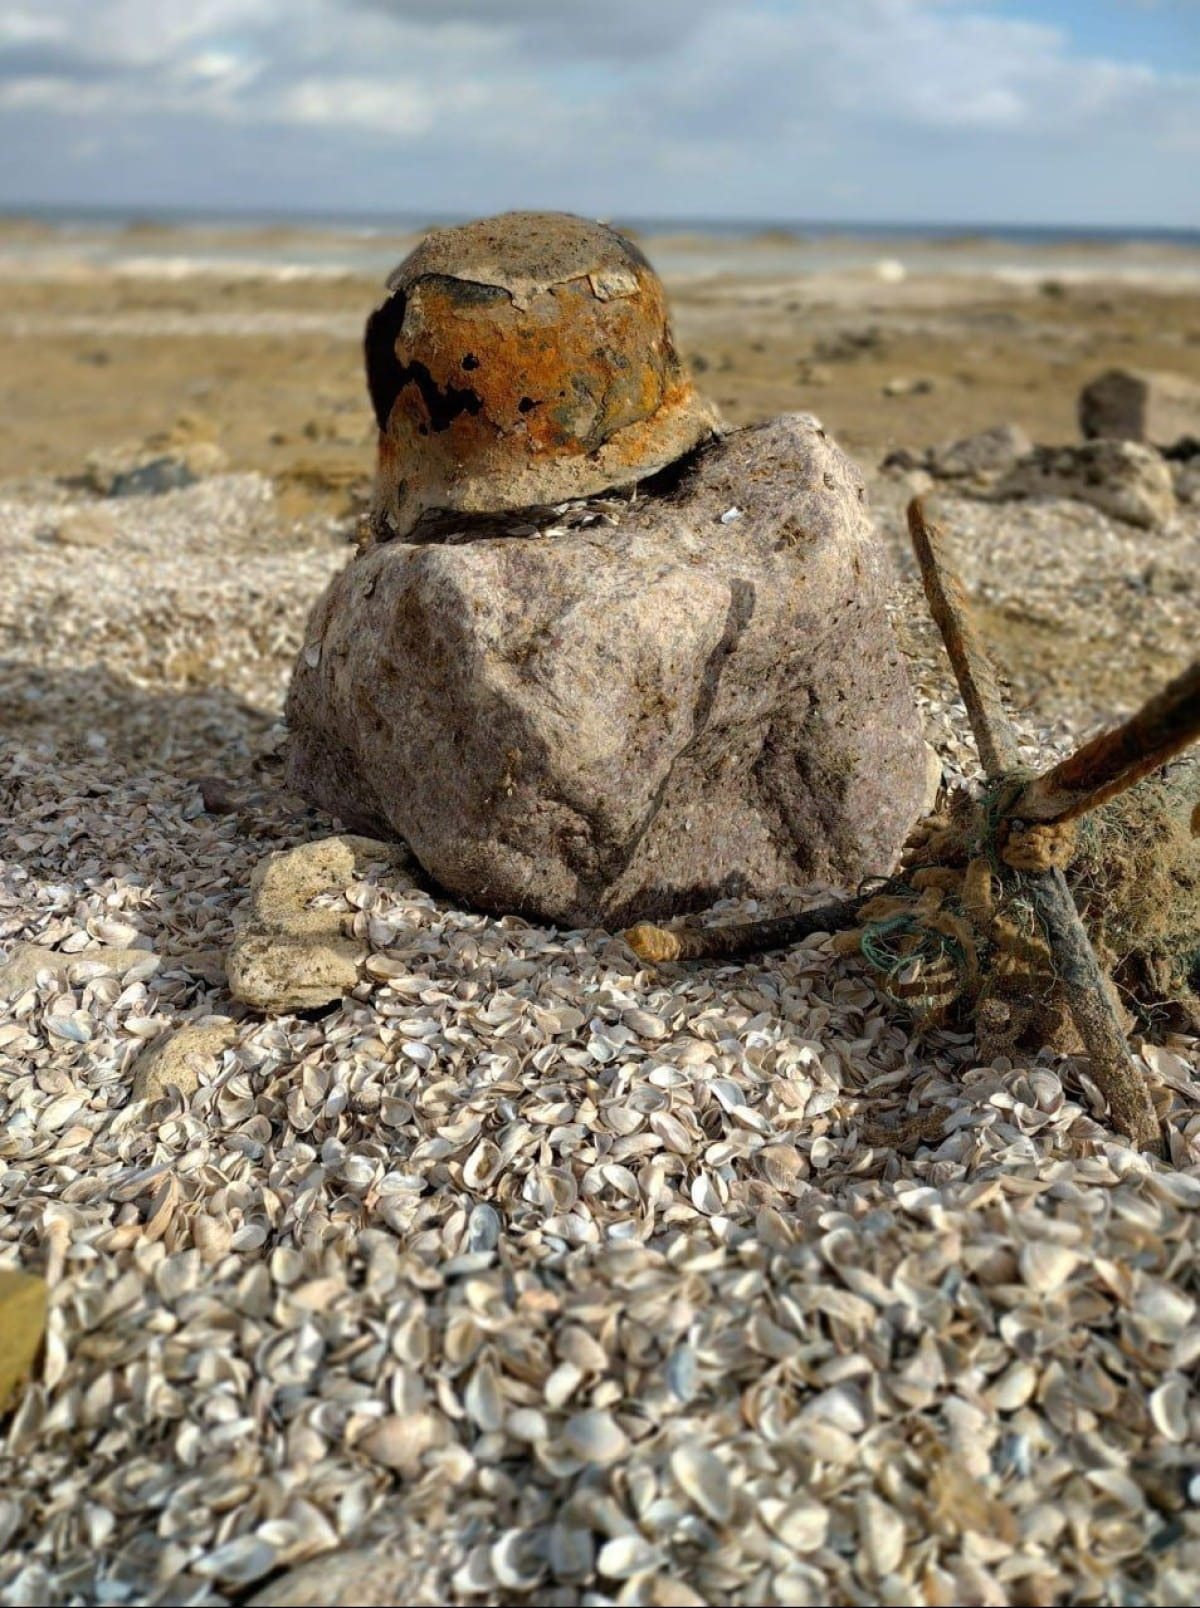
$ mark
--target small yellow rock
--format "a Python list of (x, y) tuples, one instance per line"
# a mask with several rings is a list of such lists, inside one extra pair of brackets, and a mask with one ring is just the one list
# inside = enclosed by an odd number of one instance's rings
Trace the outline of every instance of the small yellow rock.
[(674, 933), (649, 923), (640, 923), (623, 933), (625, 941), (640, 959), (654, 964), (675, 959), (680, 951), (680, 943)]
[(37, 1276), (10, 1269), (0, 1269), (0, 1413), (5, 1412), (14, 1401), (18, 1388), (32, 1373), (45, 1333), (47, 1295), (44, 1282)]
[(133, 1067), (132, 1100), (153, 1100), (161, 1098), (174, 1085), (187, 1100), (199, 1088), (202, 1072), (214, 1067), (223, 1050), (238, 1039), (238, 1026), (226, 1017), (205, 1023), (190, 1023), (153, 1041), (141, 1054)]

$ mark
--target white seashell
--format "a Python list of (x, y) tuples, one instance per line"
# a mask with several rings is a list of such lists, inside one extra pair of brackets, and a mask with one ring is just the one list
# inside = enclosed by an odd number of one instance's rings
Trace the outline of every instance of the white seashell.
[(656, 1041), (666, 1037), (669, 1031), (667, 1024), (661, 1017), (640, 1009), (634, 1008), (623, 1013), (621, 1019), (623, 1025), (639, 1038)]
[(676, 1348), (668, 1359), (666, 1370), (667, 1383), (672, 1392), (680, 1401), (688, 1402), (696, 1395), (699, 1385), (697, 1364), (695, 1351), (687, 1345)]
[(543, 1442), (549, 1437), (549, 1431), (547, 1419), (541, 1411), (533, 1408), (519, 1408), (509, 1413), (504, 1424), (505, 1432), (513, 1438), (531, 1443)]
[(997, 1411), (1012, 1412), (1023, 1406), (1031, 1397), (1037, 1385), (1038, 1376), (1034, 1366), (1022, 1360), (1017, 1360), (992, 1383), (988, 1393)]
[(663, 1555), (659, 1549), (638, 1534), (616, 1536), (602, 1546), (596, 1558), (596, 1570), (599, 1575), (618, 1580), (627, 1580), (634, 1576), (648, 1573), (662, 1566)]
[(489, 1140), (481, 1139), (465, 1163), (463, 1169), (463, 1180), (470, 1189), (481, 1189), (491, 1182), (501, 1167), (503, 1158), (497, 1146)]
[(468, 1248), (472, 1253), (494, 1251), (498, 1243), (501, 1230), (501, 1220), (494, 1208), (486, 1203), (479, 1203), (472, 1209), (468, 1221)]
[(1181, 1375), (1173, 1375), (1151, 1393), (1148, 1402), (1150, 1414), (1155, 1426), (1166, 1439), (1175, 1443), (1181, 1443), (1188, 1438), (1188, 1400), (1189, 1394), (1187, 1382)]
[(489, 1362), (483, 1361), (476, 1366), (464, 1397), (465, 1408), (472, 1421), (484, 1432), (493, 1432), (503, 1428), (505, 1405), (495, 1370)]
[(87, 922), (87, 932), (102, 943), (115, 948), (130, 948), (137, 947), (137, 940), (142, 937), (139, 929), (127, 923), (107, 918), (97, 918)]
[(851, 1436), (861, 1434), (866, 1427), (866, 1418), (856, 1392), (845, 1386), (837, 1386), (810, 1398), (801, 1411), (801, 1419), (812, 1419)]
[(491, 1561), (491, 1546), (480, 1544), (472, 1548), (465, 1561), (454, 1573), (451, 1583), (456, 1594), (469, 1595), (492, 1594), (496, 1584)]
[(533, 1551), (533, 1537), (528, 1530), (512, 1529), (507, 1531), (492, 1545), (490, 1559), (493, 1574), (500, 1586), (513, 1591), (529, 1591), (537, 1586), (543, 1574), (543, 1567)]
[(409, 969), (409, 964), (396, 956), (385, 953), (373, 953), (368, 955), (364, 963), (364, 968), (369, 976), (382, 980), (390, 980), (404, 977)]
[(546, 1379), (543, 1389), (544, 1398), (549, 1406), (554, 1409), (561, 1409), (574, 1393), (584, 1378), (583, 1371), (569, 1360), (559, 1364)]
[(786, 1545), (796, 1552), (804, 1553), (816, 1551), (825, 1545), (829, 1526), (829, 1514), (827, 1509), (817, 1502), (803, 1499), (789, 1503), (770, 1497), (759, 1504), (759, 1512), (770, 1530)]
[(432, 1411), (402, 1415), (392, 1415), (380, 1420), (377, 1426), (357, 1443), (357, 1448), (372, 1460), (413, 1479), (420, 1471), (422, 1455), (444, 1439), (444, 1425), (440, 1417)]
[(885, 1576), (896, 1572), (903, 1558), (905, 1546), (905, 1525), (899, 1514), (871, 1492), (861, 1492), (857, 1502), (857, 1515), (859, 1538), (870, 1568), (876, 1576)]
[(1196, 1308), (1194, 1300), (1172, 1285), (1156, 1280), (1144, 1280), (1138, 1290), (1132, 1303), (1132, 1309), (1149, 1338), (1163, 1344), (1171, 1344), (1180, 1339), (1194, 1321)]
[(582, 1328), (576, 1325), (569, 1325), (561, 1331), (556, 1340), (556, 1349), (560, 1358), (574, 1365), (582, 1373), (604, 1373), (609, 1365), (608, 1352)]
[(255, 1535), (246, 1535), (230, 1540), (194, 1562), (191, 1567), (199, 1574), (234, 1584), (245, 1584), (261, 1578), (275, 1567), (277, 1555), (275, 1546)]
[(729, 1521), (733, 1510), (733, 1491), (728, 1472), (722, 1462), (712, 1453), (699, 1446), (685, 1445), (678, 1448), (671, 1454), (670, 1465), (673, 1475), (687, 1496), (715, 1523), (723, 1525)]
[(69, 1016), (46, 1015), (45, 1026), (49, 1033), (78, 1044), (88, 1043), (92, 1035), (91, 1023), (82, 1013), (76, 1012)]
[(612, 1463), (623, 1457), (629, 1449), (628, 1439), (609, 1411), (594, 1409), (574, 1415), (568, 1419), (562, 1431), (562, 1440), (567, 1449), (584, 1462), (601, 1465)]
[(1036, 1240), (1022, 1246), (1018, 1260), (1022, 1279), (1028, 1288), (1042, 1294), (1051, 1293), (1061, 1288), (1080, 1263), (1078, 1256), (1069, 1248), (1050, 1241)]

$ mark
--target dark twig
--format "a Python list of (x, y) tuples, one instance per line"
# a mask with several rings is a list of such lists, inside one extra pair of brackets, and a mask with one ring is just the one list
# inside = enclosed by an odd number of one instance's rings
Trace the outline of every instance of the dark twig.
[(977, 634), (962, 583), (944, 552), (944, 538), (939, 528), (927, 520), (921, 500), (915, 497), (907, 506), (908, 527), (931, 611), (943, 638), (965, 704), (983, 768), (992, 781), (1014, 770), (1020, 762), (1016, 734), (1003, 704), (998, 682), (991, 661)]

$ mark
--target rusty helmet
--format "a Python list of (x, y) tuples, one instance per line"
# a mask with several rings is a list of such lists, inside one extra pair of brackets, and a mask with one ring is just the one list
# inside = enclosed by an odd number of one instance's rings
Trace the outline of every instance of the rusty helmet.
[(673, 345), (662, 284), (638, 248), (612, 228), (563, 213), (515, 212), (431, 233), (390, 275), (387, 298), (368, 319), (365, 340), (368, 387), (380, 431), (374, 517), (380, 535), (406, 536), (427, 509), (480, 513), (555, 503), (638, 481), (680, 457), (719, 428), (717, 411), (695, 391)]

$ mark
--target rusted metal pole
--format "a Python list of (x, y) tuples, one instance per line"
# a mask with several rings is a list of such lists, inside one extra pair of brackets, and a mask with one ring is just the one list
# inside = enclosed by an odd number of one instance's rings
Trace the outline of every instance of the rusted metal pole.
[(1030, 782), (1003, 812), (1012, 819), (1045, 822), (1065, 822), (1076, 818), (1123, 792), (1200, 738), (1200, 663), (1199, 659), (1119, 727), (1096, 737), (1047, 772)]
[(962, 583), (944, 551), (944, 536), (938, 527), (927, 520), (920, 498), (913, 498), (907, 509), (908, 527), (931, 612), (943, 638), (965, 704), (983, 768), (989, 779), (995, 780), (1018, 767), (1019, 753), (1016, 734), (1004, 706), (994, 668), (977, 632)]
[[(1138, 1147), (1152, 1147), (1159, 1138), (1159, 1125), (1144, 1077), (1132, 1059), (1110, 990), (1061, 871), (1056, 868), (1028, 876), (1026, 883), (1046, 932), (1060, 986), (1088, 1053), (1094, 1079), (1108, 1100), (1114, 1124)], [(1060, 797), (1064, 790), (1062, 772), (1066, 770), (1070, 813), (1033, 814), (1019, 801), (1004, 812), (1016, 819), (1069, 819), (1163, 762), (1162, 754), (1175, 752), (1195, 738), (1200, 667), (1194, 667), (1116, 732), (1082, 748), (1078, 754), (1023, 790), (1021, 798)], [(931, 610), (944, 638), (988, 780), (1000, 780), (1019, 766), (1019, 747), (988, 655), (978, 638), (962, 583), (944, 555), (941, 532), (927, 521), (919, 498), (908, 506), (908, 525)], [(1093, 801), (1072, 809), (1084, 795)]]
[(1036, 910), (1046, 932), (1056, 968), (1057, 979), (1090, 1058), (1091, 1075), (1108, 1100), (1114, 1125), (1139, 1148), (1152, 1148), (1159, 1142), (1160, 1128), (1144, 1076), (1132, 1058), (1111, 997), (1111, 985), (1103, 975), (1063, 875), (1057, 868), (1027, 879)]
[(710, 928), (668, 929), (642, 922), (623, 934), (624, 939), (641, 959), (657, 963), (687, 959), (734, 958), (786, 946), (816, 933), (841, 931), (856, 925), (859, 912), (868, 901), (875, 898), (890, 885), (869, 893), (782, 917), (757, 922)]

